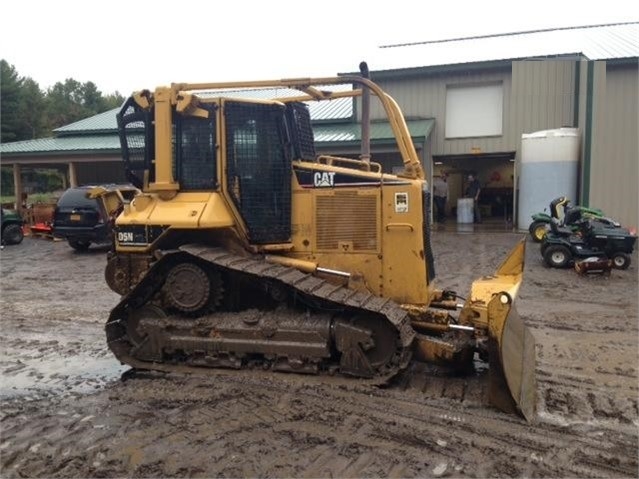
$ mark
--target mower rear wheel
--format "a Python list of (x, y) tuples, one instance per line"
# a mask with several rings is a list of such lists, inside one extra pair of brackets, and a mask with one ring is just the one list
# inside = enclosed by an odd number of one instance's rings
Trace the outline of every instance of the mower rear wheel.
[(545, 262), (548, 266), (558, 268), (562, 268), (567, 266), (572, 259), (572, 255), (570, 251), (566, 246), (560, 245), (548, 245), (545, 249), (543, 256)]
[(623, 270), (627, 269), (630, 265), (631, 261), (631, 257), (627, 254), (622, 252), (617, 252), (612, 255), (613, 268)]
[(545, 236), (547, 232), (548, 223), (540, 221), (533, 221), (529, 227), (529, 232), (534, 242), (541, 242)]

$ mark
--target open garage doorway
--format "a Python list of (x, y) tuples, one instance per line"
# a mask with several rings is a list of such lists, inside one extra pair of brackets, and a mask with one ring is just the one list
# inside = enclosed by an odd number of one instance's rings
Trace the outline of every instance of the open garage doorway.
[[(480, 182), (481, 191), (478, 202), (482, 221), (481, 226), (476, 229), (512, 230), (514, 206), (515, 152), (510, 152), (458, 155), (434, 155), (432, 169), (434, 178), (441, 177), (444, 173), (447, 178), (449, 193), (448, 201), (446, 205), (446, 224), (453, 225), (458, 224), (458, 208), (462, 208), (465, 203), (457, 201), (463, 199), (468, 185), (468, 175), (473, 173)], [(467, 219), (461, 218), (463, 222), (468, 223)]]

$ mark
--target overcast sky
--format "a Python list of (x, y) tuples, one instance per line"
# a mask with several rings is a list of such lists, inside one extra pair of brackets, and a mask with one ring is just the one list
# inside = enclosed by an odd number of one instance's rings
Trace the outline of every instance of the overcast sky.
[(82, 82), (93, 81), (104, 94), (118, 91), (125, 96), (136, 90), (174, 82), (199, 82), (271, 79), (316, 76), (332, 76), (339, 72), (357, 71), (359, 62), (373, 56), (371, 52), (381, 45), (544, 28), (635, 21), (639, 20), (639, 7), (631, 0), (557, 0), (511, 1), (331, 0), (310, 2), (281, 0), (224, 0), (212, 1), (112, 0), (99, 2), (87, 0), (16, 0), (3, 2), (0, 8), (0, 57), (14, 65), (20, 75), (34, 78), (43, 90), (70, 77)]

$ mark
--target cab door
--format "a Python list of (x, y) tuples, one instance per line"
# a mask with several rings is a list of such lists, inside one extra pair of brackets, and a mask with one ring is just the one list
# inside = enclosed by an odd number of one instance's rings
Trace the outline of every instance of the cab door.
[(291, 158), (285, 120), (285, 107), (280, 104), (270, 104), (235, 101), (225, 101), (224, 106), (224, 116), (226, 136), (226, 189), (246, 225), (250, 242), (256, 244), (280, 243), (290, 241), (291, 229)]

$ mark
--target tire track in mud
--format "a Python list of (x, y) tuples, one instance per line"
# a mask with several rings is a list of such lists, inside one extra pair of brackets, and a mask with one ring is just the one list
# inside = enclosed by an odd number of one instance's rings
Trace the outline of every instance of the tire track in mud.
[(537, 372), (538, 392), (538, 414), (542, 419), (559, 424), (570, 424), (579, 423), (600, 425), (611, 428), (634, 425), (635, 433), (639, 415), (639, 404), (637, 400), (637, 388), (633, 393), (613, 387), (606, 388), (581, 376), (573, 376), (565, 374), (558, 374), (550, 369), (542, 369)]
[[(533, 430), (527, 425), (510, 418), (506, 419), (492, 416), (500, 415), (488, 413), (482, 408), (475, 410), (465, 408), (459, 412), (444, 405), (435, 405), (431, 402), (417, 404), (412, 402), (408, 403), (404, 398), (393, 397), (393, 405), (398, 410), (398, 414), (408, 420), (424, 422), (426, 427), (432, 432), (439, 434), (450, 434), (451, 425), (456, 429), (455, 438), (458, 444), (466, 442), (468, 437), (480, 437), (483, 431), (484, 438), (489, 438), (492, 444), (488, 447), (492, 450), (496, 449), (495, 444), (503, 445), (502, 452), (511, 457), (517, 453), (512, 446), (517, 445), (521, 446), (522, 460), (530, 454), (530, 449), (544, 452), (556, 445), (560, 445), (566, 442), (565, 433), (562, 429), (554, 438), (549, 438), (549, 431), (543, 427), (539, 430)], [(634, 447), (633, 442), (622, 441), (615, 442), (611, 450), (616, 454), (618, 446)], [(428, 420), (423, 420), (424, 412), (421, 407), (433, 408), (432, 414), (427, 414)], [(616, 472), (624, 472), (624, 469), (606, 464), (605, 467)], [(636, 466), (636, 462), (630, 464), (625, 473), (633, 471)], [(572, 471), (584, 477), (577, 468)], [(386, 407), (380, 407), (379, 412), (387, 411)], [(584, 445), (591, 446), (590, 441), (584, 441)], [(408, 414), (409, 408), (414, 410), (412, 414)], [(403, 403), (403, 407), (398, 407), (398, 403)], [(419, 440), (419, 445), (423, 445), (423, 441)], [(416, 433), (413, 437), (419, 437)]]
[[(559, 429), (554, 438), (549, 438), (548, 428), (541, 428), (531, 433), (528, 425), (522, 423), (515, 418), (502, 418), (483, 409), (475, 411), (450, 409), (449, 405), (426, 404), (420, 396), (410, 396), (415, 401), (408, 401), (403, 394), (394, 393), (391, 398), (385, 397), (387, 393), (377, 390), (365, 390), (364, 395), (375, 399), (362, 399), (362, 394), (349, 388), (330, 392), (333, 403), (340, 406), (331, 408), (326, 413), (325, 389), (299, 390), (295, 393), (304, 395), (304, 407), (308, 409), (309, 401), (313, 403), (313, 409), (322, 411), (316, 419), (317, 413), (306, 414), (305, 420), (328, 423), (328, 430), (322, 432), (321, 438), (332, 437), (337, 441), (339, 437), (330, 431), (339, 426), (338, 421), (343, 415), (337, 413), (336, 420), (331, 421), (330, 412), (336, 410), (351, 418), (351, 422), (360, 420), (353, 437), (363, 446), (375, 450), (391, 450), (400, 443), (404, 456), (411, 447), (414, 456), (418, 457), (426, 451), (442, 455), (449, 461), (454, 461), (458, 456), (458, 450), (447, 454), (441, 444), (450, 441), (469, 449), (478, 448), (467, 437), (490, 438), (488, 447), (493, 453), (496, 449), (512, 458), (515, 453), (513, 445), (519, 445), (521, 449), (520, 461), (529, 458), (531, 449), (544, 453), (557, 446), (564, 446), (568, 443), (574, 444), (573, 440), (567, 441), (564, 429)], [(605, 460), (598, 468), (616, 473), (631, 474), (637, 464), (631, 460), (627, 467), (619, 467)], [(593, 449), (591, 441), (585, 440), (581, 449), (585, 455), (596, 452), (605, 459), (605, 454), (601, 454), (602, 444)], [(567, 472), (583, 477), (593, 476), (593, 471), (585, 471), (577, 464)], [(616, 455), (619, 447), (632, 448), (634, 443), (622, 440), (613, 443), (610, 449)], [(447, 441), (433, 442), (433, 436), (448, 437)], [(343, 475), (345, 471), (333, 469), (327, 472)], [(279, 391), (280, 387), (273, 387), (271, 382), (268, 386), (275, 392)], [(265, 383), (258, 381), (261, 390), (265, 390)], [(455, 431), (451, 438), (451, 425)], [(367, 415), (362, 415), (362, 405)], [(425, 414), (424, 408), (429, 409), (429, 414)], [(402, 431), (394, 431), (399, 426)], [(352, 432), (352, 428), (347, 428), (347, 432)], [(371, 442), (370, 437), (378, 439)], [(486, 434), (487, 430), (495, 433)]]
[[(109, 402), (102, 414), (87, 419), (76, 413), (68, 415), (65, 429), (80, 443), (101, 445), (86, 456), (87, 466), (80, 473), (116, 475), (173, 475), (178, 473), (178, 464), (191, 464), (206, 474), (238, 476), (268, 475), (309, 477), (406, 476), (431, 475), (435, 467), (444, 464), (449, 474), (460, 477), (494, 476), (631, 477), (636, 473), (636, 439), (629, 434), (604, 428), (564, 427), (543, 423), (531, 426), (519, 419), (489, 409), (427, 398), (414, 390), (380, 389), (343, 384), (329, 385), (299, 377), (256, 376), (262, 373), (216, 374), (214, 378), (166, 377), (127, 381), (93, 397), (96, 404), (105, 399)], [(57, 427), (47, 434), (47, 417), (40, 419), (40, 451), (55, 459), (60, 454)], [(6, 449), (18, 451), (28, 457), (35, 444), (14, 439)], [(51, 459), (52, 471), (67, 471), (78, 462), (68, 455), (64, 461)], [(167, 447), (178, 447), (180, 462), (170, 461), (165, 452)], [(112, 414), (122, 406), (128, 407), (128, 417)], [(116, 438), (109, 444), (108, 431), (116, 431)], [(3, 469), (12, 471), (12, 463), (5, 464), (3, 455)]]
[[(570, 315), (560, 320), (551, 318), (546, 323), (531, 321), (537, 341), (537, 363), (536, 372), (538, 387), (538, 413), (544, 420), (559, 424), (589, 423), (610, 426), (639, 424), (639, 405), (637, 400), (639, 393), (639, 368), (637, 364), (629, 361), (620, 351), (637, 351), (636, 339), (628, 335), (628, 327), (622, 326), (633, 321), (624, 316), (614, 316), (617, 310), (608, 310), (608, 316), (580, 314), (583, 304), (574, 304)], [(619, 327), (610, 327), (611, 317), (615, 319)], [(573, 323), (570, 327), (564, 327), (566, 322)]]

